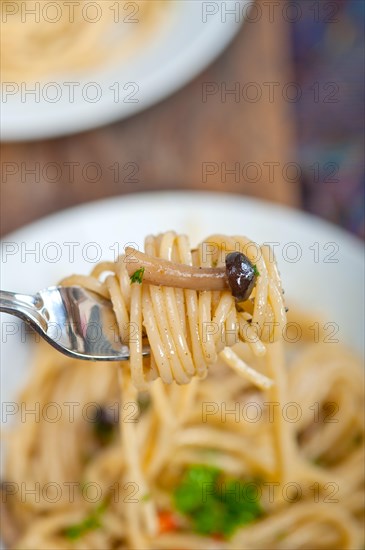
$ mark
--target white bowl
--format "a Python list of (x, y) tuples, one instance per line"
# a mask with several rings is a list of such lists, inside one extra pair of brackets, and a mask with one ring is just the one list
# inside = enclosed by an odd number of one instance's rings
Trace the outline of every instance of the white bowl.
[[(76, 73), (65, 74), (63, 78), (49, 78), (57, 87), (48, 87), (49, 82), (14, 83), (18, 88), (7, 87), (9, 94), (3, 94), (0, 127), (2, 140), (7, 141), (29, 140), (54, 137), (86, 130), (127, 117), (161, 100), (184, 85), (218, 56), (235, 35), (247, 15), (251, 0), (239, 0), (224, 2), (207, 2), (200, 0), (171, 0), (171, 13), (147, 44), (128, 59), (113, 63), (109, 68), (97, 68), (81, 75)], [(70, 100), (70, 82), (79, 84), (74, 89), (74, 98)], [(37, 85), (40, 91), (35, 95), (25, 94), (26, 90), (36, 89)], [(218, 9), (206, 8), (209, 3)], [(93, 87), (89, 83), (96, 83), (97, 88)], [(230, 8), (234, 14), (227, 15)], [(95, 94), (97, 101), (91, 102)], [(53, 97), (59, 99), (53, 103)], [(10, 90), (15, 91), (11, 96)]]

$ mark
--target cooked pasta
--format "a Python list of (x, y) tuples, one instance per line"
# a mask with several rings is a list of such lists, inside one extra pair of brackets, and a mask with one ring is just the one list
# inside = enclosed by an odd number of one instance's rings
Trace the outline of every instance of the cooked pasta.
[[(282, 293), (274, 260), (270, 262), (259, 247), (245, 238), (214, 235), (202, 243), (197, 250), (191, 252), (187, 236), (168, 232), (157, 237), (147, 237), (145, 243), (145, 253), (128, 248), (113, 266), (109, 263), (97, 265), (90, 276), (70, 276), (60, 283), (66, 286), (80, 285), (111, 299), (115, 311), (121, 340), (129, 345), (131, 354), (130, 365), (132, 382), (138, 390), (146, 390), (151, 380), (159, 376), (165, 384), (174, 381), (180, 384), (187, 384), (193, 376), (206, 377), (209, 366), (217, 361), (218, 353), (224, 353), (225, 347), (241, 340), (245, 342), (261, 357), (266, 351), (265, 342), (278, 340), (285, 323), (285, 310)], [(226, 280), (224, 267), (226, 251), (235, 251), (238, 247), (255, 266), (260, 275), (249, 299), (239, 303), (239, 309)], [(143, 361), (141, 350), (144, 335), (148, 338), (152, 353), (151, 360)], [(143, 266), (142, 284), (131, 284), (131, 277), (140, 270)], [(262, 376), (257, 378), (259, 386), (265, 386), (269, 381)], [(236, 354), (231, 350), (230, 361), (240, 361)]]
[(0, 35), (2, 78), (4, 82), (19, 82), (36, 80), (51, 76), (66, 75), (70, 73), (92, 68), (129, 56), (142, 46), (155, 28), (162, 23), (169, 6), (169, 0), (99, 0), (91, 2), (84, 0), (73, 2), (58, 0), (51, 2), (37, 2), (32, 0), (20, 1), (0, 0), (0, 5), (2, 26)]
[[(7, 432), (6, 478), (3, 483), (3, 502), (16, 535), (9, 536), (9, 546), (18, 549), (164, 549), (168, 550), (231, 549), (362, 549), (363, 539), (364, 462), (363, 373), (357, 358), (339, 344), (301, 342), (292, 345), (285, 341), (286, 314), (280, 277), (271, 251), (242, 237), (214, 235), (192, 250), (187, 237), (170, 232), (146, 239), (144, 253), (129, 249), (116, 262), (97, 265), (90, 276), (73, 276), (61, 281), (65, 285), (79, 284), (112, 299), (121, 340), (129, 344), (132, 355), (129, 363), (91, 363), (69, 359), (43, 344), (38, 347), (35, 369), (19, 401), (19, 410), (35, 411)], [(236, 298), (226, 260), (232, 253), (244, 255), (256, 274), (242, 301)], [(151, 358), (142, 359), (141, 347), (145, 338), (151, 347)]]

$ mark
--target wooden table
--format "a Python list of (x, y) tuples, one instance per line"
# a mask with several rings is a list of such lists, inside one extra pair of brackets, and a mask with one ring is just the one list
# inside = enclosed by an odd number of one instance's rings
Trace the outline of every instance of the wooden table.
[[(110, 196), (161, 189), (189, 189), (212, 190), (251, 195), (295, 206), (299, 204), (299, 190), (295, 175), (288, 167), (294, 156), (295, 130), (290, 102), (283, 98), (282, 90), (292, 80), (288, 24), (280, 16), (270, 23), (268, 9), (264, 8), (259, 22), (245, 23), (238, 35), (220, 58), (191, 83), (163, 102), (131, 118), (94, 131), (53, 140), (2, 145), (1, 234), (5, 234), (42, 216), (73, 205)], [(228, 92), (233, 89), (239, 92), (239, 98)]]

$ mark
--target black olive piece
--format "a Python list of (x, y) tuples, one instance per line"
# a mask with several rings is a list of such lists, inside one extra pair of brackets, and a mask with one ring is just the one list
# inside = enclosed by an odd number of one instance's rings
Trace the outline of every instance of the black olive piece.
[(243, 253), (237, 252), (232, 252), (227, 255), (225, 260), (226, 268), (226, 274), (232, 294), (238, 302), (244, 301), (248, 299), (255, 285), (257, 277), (255, 268), (251, 262)]

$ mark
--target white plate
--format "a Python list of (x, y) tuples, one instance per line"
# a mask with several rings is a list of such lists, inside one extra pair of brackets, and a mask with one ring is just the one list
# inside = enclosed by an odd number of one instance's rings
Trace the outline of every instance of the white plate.
[[(1, 139), (5, 141), (27, 140), (54, 137), (90, 129), (131, 115), (156, 103), (181, 87), (194, 77), (214, 59), (218, 56), (235, 35), (246, 16), (251, 0), (245, 0), (209, 3), (199, 0), (172, 0), (171, 13), (168, 21), (164, 22), (140, 53), (136, 53), (131, 59), (115, 64), (109, 69), (93, 71), (81, 77), (76, 74), (69, 74), (57, 82), (59, 88), (49, 88), (40, 82), (40, 91), (35, 95), (25, 95), (25, 83), (12, 95), (2, 96)], [(70, 86), (63, 83), (77, 82), (81, 84), (75, 89), (74, 101), (70, 101)], [(94, 104), (84, 97), (91, 99), (94, 92), (98, 98)], [(33, 89), (36, 83), (27, 83), (27, 89)], [(58, 94), (61, 98), (56, 102), (49, 101)], [(208, 9), (217, 13), (207, 13), (207, 4), (212, 5)], [(97, 88), (89, 87), (89, 83), (97, 83)], [(233, 10), (233, 14), (229, 15), (229, 9)], [(115, 95), (118, 88), (119, 98)]]
[[(364, 262), (361, 243), (341, 230), (314, 217), (279, 206), (237, 196), (207, 193), (170, 192), (135, 195), (104, 200), (70, 209), (40, 220), (4, 238), (1, 243), (1, 289), (30, 293), (54, 284), (64, 276), (74, 273), (89, 273), (96, 261), (112, 259), (123, 251), (125, 244), (133, 242), (142, 247), (145, 235), (171, 229), (189, 234), (193, 244), (212, 233), (244, 234), (259, 243), (273, 243), (283, 280), (288, 306), (293, 303), (321, 314), (329, 322), (337, 323), (339, 327), (337, 338), (362, 353), (364, 328), (363, 299)], [(8, 400), (14, 396), (29, 369), (29, 347), (21, 342), (20, 325), (16, 319), (2, 313), (1, 380), (2, 398)], [(19, 332), (13, 336), (5, 334), (13, 328)]]
[[(193, 244), (212, 233), (244, 234), (260, 243), (269, 242), (274, 244), (289, 307), (293, 303), (322, 314), (327, 321), (337, 323), (339, 327), (337, 338), (363, 353), (363, 328), (364, 271), (363, 250), (360, 242), (336, 228), (314, 217), (282, 207), (238, 196), (206, 193), (171, 192), (135, 195), (105, 200), (87, 204), (47, 217), (4, 238), (0, 244), (2, 256), (1, 285), (3, 289), (29, 293), (56, 283), (62, 277), (75, 272), (88, 273), (94, 264), (94, 260), (111, 259), (122, 250), (127, 242), (134, 242), (141, 246), (146, 235), (172, 229), (189, 234)], [(1, 403), (13, 401), (29, 375), (31, 365), (29, 335), (26, 343), (22, 342), (22, 326), (16, 318), (1, 313), (0, 318), (2, 336), (1, 357)], [(13, 335), (6, 334), (9, 329), (17, 333)]]

